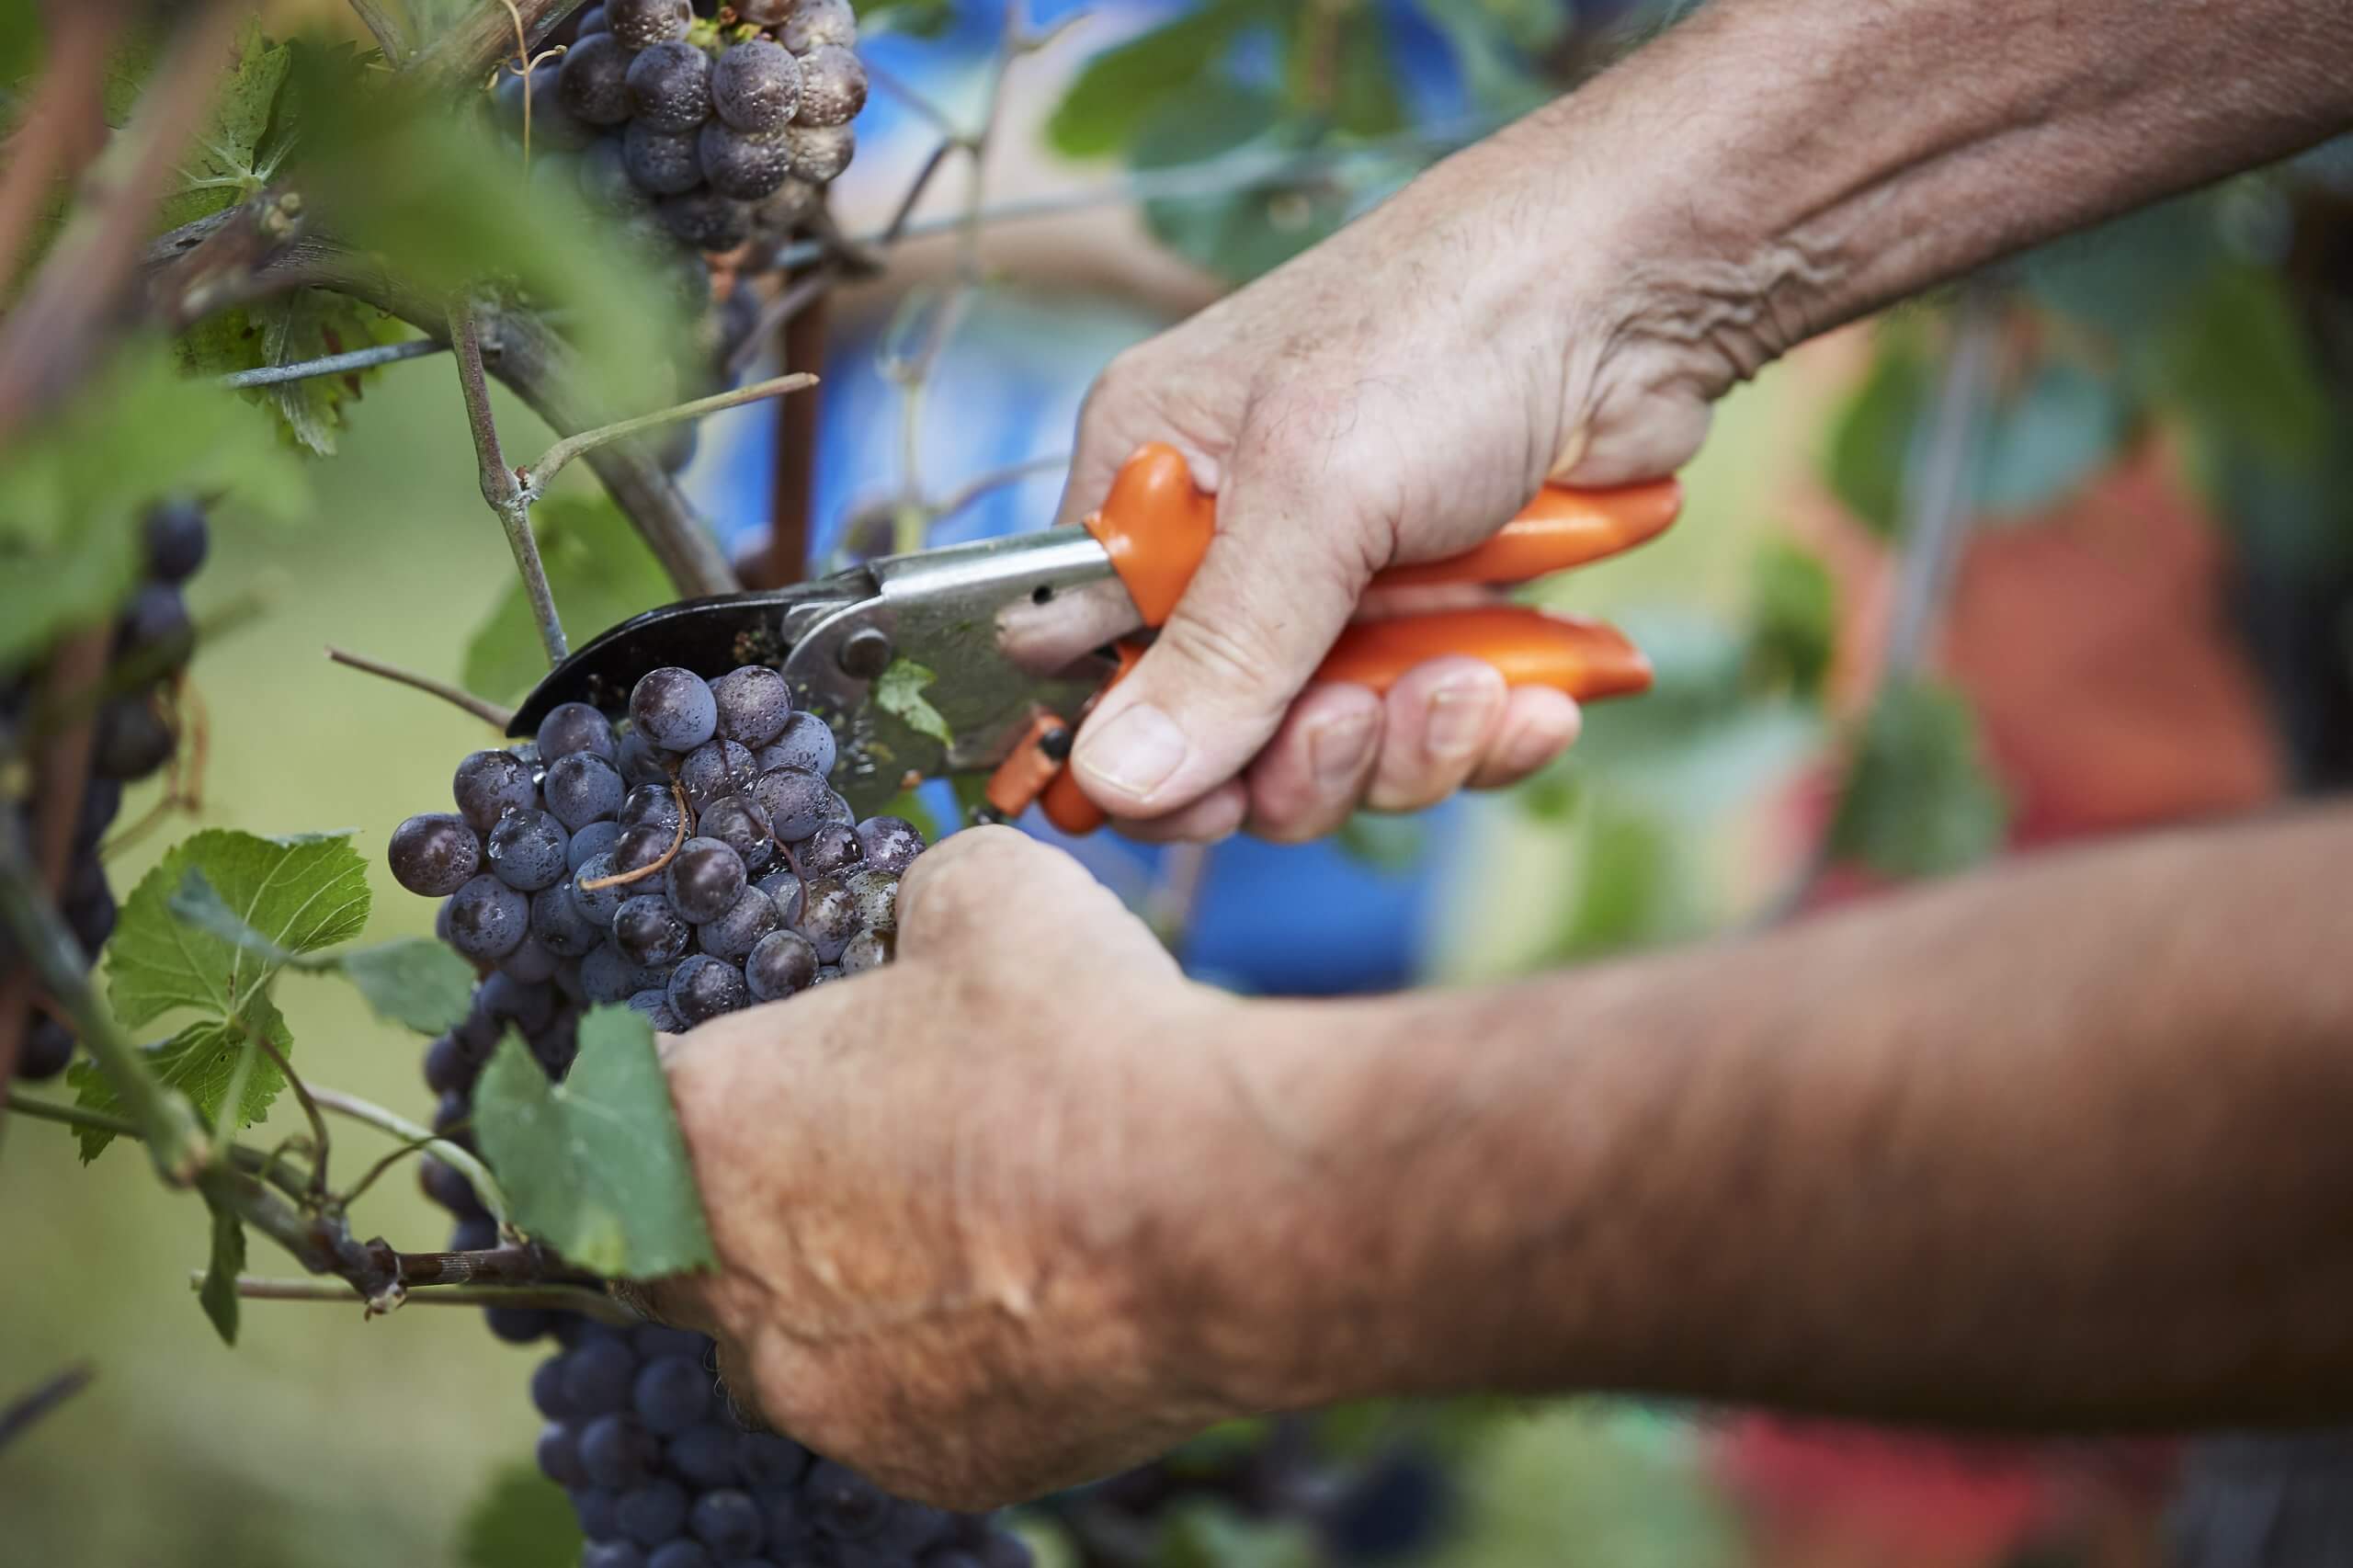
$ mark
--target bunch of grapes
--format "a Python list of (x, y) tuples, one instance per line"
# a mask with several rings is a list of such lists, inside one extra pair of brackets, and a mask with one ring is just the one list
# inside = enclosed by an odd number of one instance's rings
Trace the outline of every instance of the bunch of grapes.
[[(797, 708), (776, 670), (749, 665), (709, 682), (682, 668), (656, 668), (635, 683), (622, 726), (582, 702), (552, 709), (530, 743), (468, 756), (453, 779), (455, 812), (412, 816), (391, 836), (392, 874), (410, 892), (443, 899), (438, 934), (485, 972), (466, 1019), (430, 1045), (424, 1063), (438, 1131), (462, 1142), (475, 1078), (506, 1031), (517, 1030), (551, 1078), (569, 1070), (582, 1008), (625, 1002), (663, 1031), (680, 1032), (730, 1011), (853, 976), (892, 957), (898, 878), (925, 848), (917, 830), (895, 816), (860, 820), (827, 782), (837, 744), (824, 722)], [(494, 1334), (521, 1344), (552, 1333), (563, 1347), (533, 1376), (532, 1397), (548, 1422), (538, 1450), (542, 1470), (569, 1491), (590, 1544), (588, 1568), (754, 1568), (767, 1562), (861, 1568), (1017, 1568), (1028, 1559), (1018, 1541), (988, 1523), (899, 1502), (786, 1439), (739, 1426), (716, 1385), (710, 1340), (654, 1324), (623, 1333), (566, 1313), (497, 1306), (486, 1314)], [(453, 1251), (496, 1245), (497, 1227), (454, 1168), (427, 1160), (421, 1176), (427, 1195), (454, 1214)]]
[[(186, 665), (194, 647), (194, 631), (182, 589), (207, 556), (210, 540), (205, 510), (192, 500), (164, 504), (149, 513), (144, 522), (145, 576), (115, 625), (104, 699), (96, 710), (89, 771), (80, 804), (60, 909), (85, 953), (95, 955), (111, 934), (119, 913), (98, 857), (98, 843), (117, 817), (125, 785), (155, 774), (176, 752), (177, 733), (164, 701), (165, 688)], [(23, 1027), (15, 1075), (30, 1081), (52, 1077), (68, 1066), (77, 1041), (67, 1022), (37, 1002)], [(32, 710), (32, 695), (40, 671), (35, 669), (0, 691), (0, 722), (8, 727), (57, 722)], [(38, 803), (28, 799), (18, 802), (20, 841), (30, 844)]]

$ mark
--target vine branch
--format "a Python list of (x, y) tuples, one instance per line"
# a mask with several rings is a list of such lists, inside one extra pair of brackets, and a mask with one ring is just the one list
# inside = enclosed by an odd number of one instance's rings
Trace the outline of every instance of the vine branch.
[(464, 1174), (485, 1208), (502, 1225), (506, 1221), (507, 1203), (500, 1185), (483, 1163), (469, 1150), (396, 1113), (360, 1097), (330, 1088), (313, 1087), (312, 1095), (321, 1108), (361, 1122), (423, 1149)]
[(479, 465), (481, 493), (502, 526), (524, 586), (533, 619), (551, 667), (565, 659), (569, 650), (530, 525), (529, 508), (536, 492), (526, 483), (523, 471), (510, 469), (505, 460), (488, 393), (476, 304), (467, 298), (451, 308), (448, 328), (457, 354), (460, 383)]
[[(545, 1308), (574, 1312), (616, 1327), (630, 1327), (643, 1321), (605, 1291), (574, 1285), (496, 1286), (453, 1283), (400, 1298), (403, 1303), (456, 1306), (507, 1306)], [(324, 1281), (240, 1275), (235, 1281), (236, 1293), (244, 1299), (350, 1304), (356, 1298), (349, 1288)], [(204, 1277), (202, 1272), (191, 1271), (191, 1287), (200, 1289)], [(370, 1315), (377, 1315), (371, 1301)]]
[(794, 372), (707, 396), (565, 437), (555, 442), (529, 468), (516, 471), (518, 483), (525, 496), (536, 499), (563, 469), (585, 453), (655, 427), (790, 393), (816, 385), (819, 377), (810, 372)]
[(26, 1431), (87, 1386), (96, 1375), (96, 1369), (85, 1361), (67, 1366), (0, 1411), (0, 1450), (4, 1450)]
[(327, 657), (333, 662), (428, 693), (456, 706), (489, 724), (503, 734), (514, 718), (514, 710), (487, 701), (458, 686), (411, 670), (329, 644), (324, 649)]

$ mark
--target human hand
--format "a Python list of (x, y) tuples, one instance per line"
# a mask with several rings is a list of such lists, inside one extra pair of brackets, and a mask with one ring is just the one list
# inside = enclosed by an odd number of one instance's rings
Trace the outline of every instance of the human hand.
[(1120, 462), (1148, 439), (1176, 444), (1218, 499), (1218, 529), (1202, 564), (1152, 650), (1083, 725), (1073, 760), (1082, 787), (1131, 834), (1213, 839), (1245, 824), (1267, 837), (1300, 840), (1333, 831), (1356, 806), (1414, 811), (1464, 787), (1508, 785), (1556, 756), (1578, 733), (1576, 703), (1550, 687), (1508, 689), (1493, 667), (1466, 656), (1432, 661), (1406, 674), (1383, 698), (1360, 686), (1306, 684), (1380, 568), (1465, 551), (1507, 521), (1546, 480), (1602, 486), (1671, 473), (1699, 448), (1723, 363), (1643, 323), (1624, 267), (1596, 243), (1587, 204), (1531, 194), (1528, 163), (1505, 135), (1452, 159), (1334, 238), (1174, 329), (1115, 358), (1087, 398), (1061, 520), (1069, 522), (1099, 506)]
[[(902, 883), (897, 960), (857, 979), (713, 1021), (668, 1044), (669, 1077), (719, 1255), (717, 1273), (664, 1281), (650, 1293), (656, 1312), (715, 1335), (726, 1386), (779, 1428), (904, 1496), (953, 1506), (993, 1506), (1139, 1461), (1233, 1411), (1208, 1392), (1185, 1334), (1168, 1332), (1169, 1296), (1153, 1275), (1177, 1256), (1165, 1210), (1201, 1190), (1182, 1167), (1204, 1155), (1220, 1101), (1206, 1051), (1242, 1004), (1188, 983), (1149, 930), (1072, 858), (1006, 828), (956, 834), (918, 858)], [(1082, 937), (1084, 962), (1056, 962)]]

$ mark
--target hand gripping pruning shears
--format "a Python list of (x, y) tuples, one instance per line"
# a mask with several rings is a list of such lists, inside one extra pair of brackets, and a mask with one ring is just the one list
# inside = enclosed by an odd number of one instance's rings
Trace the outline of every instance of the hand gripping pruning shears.
[[(831, 782), (865, 816), (917, 782), (948, 775), (984, 775), (987, 812), (1008, 821), (1034, 803), (1063, 832), (1089, 833), (1105, 820), (1065, 766), (1074, 730), (1098, 695), (1125, 675), (1171, 612), (1207, 551), (1215, 528), (1214, 499), (1194, 485), (1186, 460), (1168, 445), (1143, 446), (1121, 468), (1101, 509), (1075, 526), (887, 557), (790, 587), (680, 601), (621, 621), (556, 665), (517, 710), (509, 733), (529, 736), (555, 704), (577, 699), (619, 714), (638, 675), (665, 665), (712, 676), (748, 662), (779, 667), (801, 703), (833, 726), (840, 746)], [(1346, 630), (1313, 678), (1385, 689), (1409, 668), (1436, 657), (1463, 653), (1493, 664), (1511, 686), (1549, 685), (1582, 701), (1641, 693), (1651, 684), (1649, 661), (1612, 626), (1497, 603), (1357, 620)], [(1389, 568), (1374, 579), (1375, 589), (1512, 585), (1614, 555), (1663, 531), (1680, 511), (1680, 485), (1672, 479), (1601, 491), (1549, 486), (1484, 544), (1447, 559)]]

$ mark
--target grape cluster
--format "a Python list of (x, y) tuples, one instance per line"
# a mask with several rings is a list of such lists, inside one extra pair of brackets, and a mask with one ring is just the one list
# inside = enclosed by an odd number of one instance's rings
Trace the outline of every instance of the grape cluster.
[[(145, 579), (129, 600), (115, 627), (105, 697), (95, 715), (90, 762), (72, 845), (72, 858), (60, 909), (86, 954), (95, 955), (111, 934), (119, 913), (98, 857), (98, 843), (118, 814), (125, 785), (156, 774), (177, 750), (177, 733), (165, 705), (165, 688), (185, 666), (194, 648), (194, 631), (182, 589), (208, 554), (210, 537), (205, 509), (194, 501), (176, 501), (154, 507), (144, 519)], [(23, 1025), (15, 1075), (30, 1081), (52, 1077), (68, 1066), (77, 1041), (66, 1021), (37, 1003)], [(0, 692), (0, 726), (41, 721), (31, 710), (35, 671)], [(29, 844), (36, 803), (28, 799), (18, 804), (22, 839)]]
[[(663, 1031), (680, 1032), (726, 1012), (853, 976), (892, 957), (898, 878), (926, 846), (913, 825), (889, 815), (860, 820), (827, 782), (837, 744), (824, 722), (797, 707), (777, 671), (751, 665), (709, 681), (679, 667), (654, 669), (636, 682), (621, 725), (582, 702), (553, 708), (530, 742), (465, 757), (453, 778), (453, 812), (411, 816), (392, 833), (388, 856), (394, 877), (410, 892), (442, 899), (439, 936), (485, 972), (466, 1018), (427, 1048), (424, 1075), (438, 1097), (435, 1129), (463, 1143), (475, 1077), (510, 1028), (552, 1077), (562, 1078), (576, 1052), (578, 1016), (588, 1005), (626, 1002)], [(486, 1312), (494, 1334), (520, 1344), (553, 1334), (563, 1348), (534, 1375), (532, 1396), (549, 1423), (538, 1449), (542, 1470), (570, 1491), (589, 1546), (587, 1568), (751, 1568), (787, 1562), (798, 1568), (1016, 1568), (1028, 1560), (1018, 1541), (988, 1523), (901, 1503), (784, 1438), (739, 1427), (716, 1386), (708, 1338), (651, 1324), (625, 1333), (561, 1312), (494, 1306)], [(497, 1228), (459, 1172), (430, 1159), (421, 1168), (426, 1195), (454, 1214), (453, 1251), (494, 1246)]]

